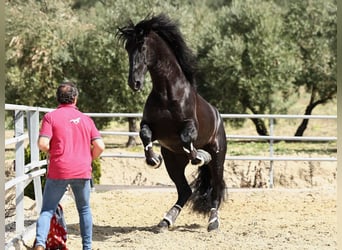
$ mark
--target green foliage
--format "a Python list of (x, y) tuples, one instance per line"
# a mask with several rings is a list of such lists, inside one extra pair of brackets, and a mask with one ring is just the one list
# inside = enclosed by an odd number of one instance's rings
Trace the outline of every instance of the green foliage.
[[(303, 1), (263, 0), (219, 0), (192, 1), (176, 0), (165, 1), (153, 0), (130, 1), (124, 0), (110, 0), (102, 1), (80, 0), (42, 1), (28, 0), (26, 1), (6, 1), (6, 12), (6, 103), (40, 106), (52, 108), (56, 106), (55, 91), (59, 83), (65, 80), (72, 80), (76, 82), (80, 90), (78, 106), (84, 112), (141, 112), (148, 94), (151, 89), (151, 80), (147, 76), (144, 89), (140, 92), (130, 90), (127, 83), (128, 73), (128, 57), (123, 45), (119, 43), (115, 36), (118, 27), (126, 24), (129, 19), (136, 23), (149, 15), (164, 12), (180, 23), (180, 28), (189, 46), (197, 54), (199, 70), (197, 83), (199, 92), (223, 113), (286, 113), (288, 108), (301, 93), (297, 89), (303, 85), (312, 96), (313, 105), (323, 104), (336, 98), (336, 0), (307, 0)], [(106, 126), (110, 121), (105, 118), (95, 118), (95, 122), (100, 129)], [(237, 126), (241, 125), (241, 119), (232, 122)]]
[(35, 1), (26, 1), (22, 4), (14, 4), (8, 8), (7, 23), (6, 27), (7, 61), (6, 101), (11, 99), (11, 103), (31, 105), (38, 106), (43, 105), (52, 106), (55, 102), (55, 86), (65, 78), (63, 72), (63, 63), (72, 60), (68, 51), (68, 43), (77, 37), (78, 34), (82, 33), (82, 29), (73, 14), (63, 2), (57, 1), (51, 6), (47, 6)]
[(209, 25), (203, 44), (199, 44), (200, 48), (199, 53), (203, 84), (200, 89), (208, 99), (213, 100), (220, 110), (229, 113), (244, 113), (248, 112), (257, 113), (274, 113), (286, 111), (286, 100), (292, 88), (291, 82), (298, 66), (295, 59), (295, 54), (291, 52), (282, 40), (280, 33), (282, 24), (281, 9), (270, 1), (247, 1), (233, 1), (230, 7), (221, 8), (216, 14), (216, 20)]
[(336, 77), (337, 39), (337, 26), (336, 22), (337, 16), (337, 4), (336, 0), (318, 0), (314, 1), (308, 0), (303, 1), (289, 1), (289, 7), (287, 12), (285, 13), (284, 18), (286, 24), (284, 30), (285, 35), (292, 41), (294, 47), (298, 52), (297, 58), (301, 61), (300, 71), (295, 76), (296, 78), (294, 82), (295, 86), (305, 86), (308, 93), (311, 93), (311, 103), (318, 102), (324, 103), (335, 98), (337, 91)]
[(100, 184), (101, 172), (101, 163), (99, 158), (98, 158), (92, 161), (92, 174), (93, 182), (96, 184)]
[[(214, 17), (206, 19), (206, 24), (202, 24), (203, 32), (197, 44), (200, 70), (200, 82), (199, 89), (201, 93), (224, 113), (252, 113), (256, 114), (271, 113), (287, 113), (287, 109), (293, 104), (293, 99), (298, 99), (298, 86), (307, 85), (307, 91), (313, 95), (310, 101), (314, 102), (310, 110), (320, 103), (324, 103), (336, 97), (336, 1), (293, 1), (289, 2), (253, 0), (241, 1), (236, 0), (216, 11)], [(265, 132), (260, 121), (254, 121), (257, 131)], [(237, 126), (241, 125), (241, 119), (232, 122)]]

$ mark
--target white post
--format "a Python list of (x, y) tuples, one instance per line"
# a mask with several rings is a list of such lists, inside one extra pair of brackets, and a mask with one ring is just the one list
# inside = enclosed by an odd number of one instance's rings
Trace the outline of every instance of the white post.
[[(16, 232), (20, 235), (24, 230), (24, 194), (25, 182), (19, 182), (16, 186)], [(25, 166), (24, 159), (25, 155), (24, 148), (24, 141), (16, 142), (15, 161), (15, 166), (16, 178), (20, 177), (24, 175), (24, 164)], [(24, 134), (24, 112), (16, 109), (15, 114), (15, 138)]]
[[(2, 167), (5, 163), (5, 144), (3, 143), (5, 140), (5, 112), (4, 108), (5, 104), (5, 64), (4, 62), (6, 57), (5, 48), (5, 39), (2, 38), (0, 42), (0, 58), (3, 58), (0, 64), (0, 104), (1, 108), (0, 113), (0, 142), (1, 140), (0, 149), (0, 156)], [(0, 174), (0, 182), (2, 186), (0, 189), (0, 200), (1, 198), (0, 207), (1, 215), (0, 224), (5, 225), (5, 185), (5, 172), (3, 168)], [(0, 11), (1, 15), (0, 20), (0, 33), (4, 38), (5, 32), (5, 1), (0, 1)], [(0, 233), (0, 245), (1, 247), (5, 245), (5, 226), (1, 226)]]
[[(274, 184), (273, 180), (274, 176), (273, 169), (273, 159), (272, 161), (274, 151), (273, 146), (273, 144), (274, 140), (272, 139), (271, 138), (269, 143), (270, 145), (270, 149), (269, 151), (271, 160), (270, 161), (269, 179), (269, 182), (270, 188), (273, 188)], [(273, 118), (271, 118), (269, 119), (270, 125), (270, 136), (273, 136), (274, 134), (274, 122)]]
[[(34, 163), (39, 161), (39, 149), (37, 143), (39, 131), (39, 112), (38, 110), (36, 111), (28, 111), (27, 113), (28, 121), (29, 139), (31, 154), (31, 163), (34, 164)], [(39, 215), (41, 209), (42, 203), (42, 189), (41, 180), (40, 176), (38, 176), (33, 178), (34, 189), (36, 205), (36, 210)]]

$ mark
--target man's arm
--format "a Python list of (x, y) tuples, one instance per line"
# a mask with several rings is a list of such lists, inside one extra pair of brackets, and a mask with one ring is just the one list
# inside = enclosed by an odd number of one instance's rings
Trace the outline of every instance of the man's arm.
[(50, 148), (50, 138), (42, 136), (41, 135), (38, 139), (38, 146), (40, 150), (44, 152), (48, 152)]
[(93, 160), (99, 157), (104, 150), (105, 149), (105, 145), (102, 139), (100, 138), (93, 140), (92, 143), (93, 147), (92, 148), (92, 160)]

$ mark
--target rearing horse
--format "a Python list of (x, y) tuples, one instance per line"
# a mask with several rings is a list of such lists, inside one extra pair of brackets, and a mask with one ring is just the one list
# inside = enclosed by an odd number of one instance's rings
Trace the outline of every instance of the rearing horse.
[[(227, 148), (225, 132), (223, 122), (217, 110), (206, 101), (197, 93), (195, 85), (195, 62), (193, 54), (186, 44), (180, 32), (177, 24), (163, 14), (142, 20), (135, 25), (131, 21), (125, 26), (118, 29), (117, 37), (124, 42), (129, 58), (129, 73), (128, 84), (135, 91), (140, 90), (143, 86), (145, 74), (149, 72), (152, 80), (153, 86), (145, 104), (142, 120), (140, 126), (140, 137), (143, 144), (147, 164), (156, 168), (162, 164), (162, 157), (153, 151), (153, 142), (158, 140), (161, 147), (161, 151), (168, 174), (176, 186), (178, 198), (175, 204), (158, 224), (161, 229), (171, 227), (174, 223), (182, 208), (188, 200), (192, 201), (192, 211), (209, 214), (208, 232), (219, 227), (218, 209), (224, 199), (226, 186), (223, 178), (224, 162)], [(194, 165), (199, 165), (198, 175), (192, 184), (193, 191), (185, 176), (185, 168), (189, 162)]]

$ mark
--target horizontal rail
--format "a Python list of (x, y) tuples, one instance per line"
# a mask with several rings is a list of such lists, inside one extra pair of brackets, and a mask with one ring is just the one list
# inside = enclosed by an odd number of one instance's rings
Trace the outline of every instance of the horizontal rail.
[(115, 131), (100, 131), (100, 134), (103, 135), (115, 135), (130, 136), (139, 136), (139, 132), (131, 132)]
[[(338, 137), (310, 137), (288, 136), (253, 136), (233, 135), (227, 135), (226, 138), (229, 139), (244, 139), (265, 140), (270, 140), (279, 141), (283, 140), (288, 141), (336, 141)], [(102, 135), (111, 135), (132, 136), (139, 136), (139, 132), (134, 132), (112, 131), (100, 131), (101, 136)], [(28, 138), (28, 134), (26, 133), (22, 135), (14, 138), (6, 139), (5, 144), (6, 146), (12, 144), (22, 141), (23, 141)]]
[[(278, 119), (276, 118), (287, 119), (337, 119), (337, 115), (288, 115), (266, 114), (221, 114), (222, 119), (223, 118), (230, 118), (234, 119), (239, 118), (269, 118)], [(94, 117), (125, 117), (140, 118), (142, 117), (142, 113), (84, 113), (89, 116)]]
[(25, 133), (21, 135), (13, 138), (7, 139), (5, 141), (5, 146), (17, 143), (21, 141), (23, 141), (29, 138), (28, 133)]
[[(231, 119), (240, 118), (271, 118), (276, 119), (280, 118), (285, 119), (337, 119), (337, 115), (291, 115), (285, 114), (287, 115), (281, 114), (223, 114), (222, 112), (221, 117), (224, 118), (233, 118)], [(142, 117), (142, 113), (84, 113), (87, 115), (93, 117), (125, 117), (140, 118)], [(22, 105), (9, 104), (5, 104), (5, 110), (23, 110), (34, 111), (49, 112), (55, 109), (52, 108), (34, 107)]]
[[(317, 157), (284, 157), (278, 156), (280, 157), (273, 156), (275, 157), (245, 156), (226, 156), (225, 160), (240, 160), (261, 161), (337, 161), (337, 158), (331, 157), (321, 157), (323, 158)], [(144, 158), (146, 157), (142, 154), (133, 154), (127, 153), (129, 154), (119, 153), (104, 153), (100, 155), (104, 158), (106, 157), (121, 158)]]
[[(269, 118), (278, 119), (330, 119), (337, 119), (337, 115), (287, 115), (267, 114), (221, 114), (221, 117), (226, 119), (227, 118), (235, 119), (239, 118), (243, 119), (250, 118), (264, 118), (271, 119)], [(138, 118), (142, 118), (142, 113), (84, 113), (87, 115), (93, 117), (127, 117)]]
[(40, 160), (42, 161), (37, 161), (29, 163), (28, 164), (24, 166), (25, 172), (26, 173), (30, 171), (35, 168), (42, 166), (47, 165), (47, 160)]
[(5, 110), (14, 110), (31, 111), (35, 111), (39, 110), (39, 107), (35, 107), (23, 105), (9, 104), (5, 104)]
[(112, 118), (119, 117), (126, 117), (135, 118), (142, 118), (142, 113), (84, 113), (87, 115), (91, 117), (114, 117)]
[(51, 110), (55, 110), (51, 108), (35, 107), (23, 105), (9, 104), (5, 104), (5, 110), (14, 110), (31, 111), (48, 112), (53, 111)]
[(230, 156), (226, 157), (226, 160), (241, 160), (260, 161), (337, 161), (337, 158), (331, 157), (320, 158), (318, 157), (268, 157), (250, 156)]
[(227, 135), (227, 139), (246, 139), (265, 140), (270, 140), (279, 141), (283, 140), (290, 141), (336, 141), (337, 139), (337, 137), (314, 137), (290, 136), (252, 136), (234, 135)]
[(224, 118), (265, 118), (270, 119), (268, 118), (279, 119), (277, 118), (286, 119), (337, 119), (337, 116), (335, 115), (291, 115), (285, 114), (287, 115), (277, 114), (221, 114), (221, 117)]
[(144, 158), (146, 157), (142, 154), (134, 154), (118, 153), (103, 153), (99, 156), (102, 157), (106, 158), (105, 157), (127, 158)]
[[(283, 140), (288, 141), (336, 141), (338, 137), (311, 137), (291, 136), (254, 136), (234, 135), (227, 135), (226, 138), (229, 139), (244, 139), (265, 140), (270, 140), (279, 141)], [(139, 136), (139, 132), (133, 132), (113, 131), (100, 131), (101, 136), (102, 135), (110, 135), (131, 136)]]
[(9, 181), (5, 183), (5, 190), (7, 190), (15, 185), (19, 183), (35, 177), (38, 176), (45, 174), (46, 170), (47, 169), (40, 169), (35, 171), (34, 171), (19, 177), (12, 179)]

